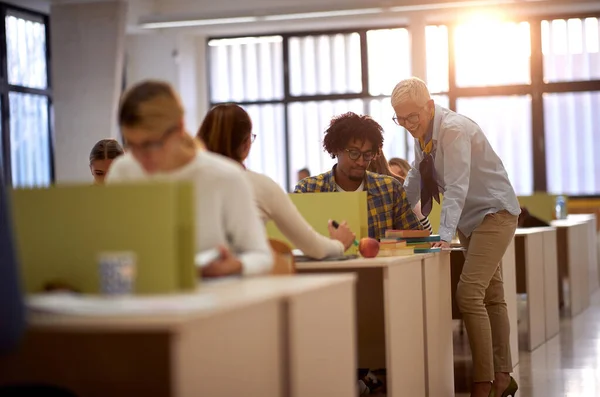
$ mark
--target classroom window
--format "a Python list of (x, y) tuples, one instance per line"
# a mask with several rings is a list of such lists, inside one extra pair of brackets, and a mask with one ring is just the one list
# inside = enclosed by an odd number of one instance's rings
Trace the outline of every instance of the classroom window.
[(600, 79), (600, 33), (599, 18), (574, 19), (542, 20), (542, 45), (544, 72), (544, 81), (551, 82), (582, 81)]
[(600, 118), (598, 112), (600, 108), (600, 92), (583, 92), (579, 93), (557, 93), (544, 95), (545, 135), (547, 177), (548, 191), (553, 194), (590, 195), (600, 193), (600, 157), (597, 152), (600, 147)]
[(408, 136), (406, 131), (394, 123), (392, 119), (394, 112), (391, 106), (391, 97), (372, 99), (368, 101), (369, 108), (368, 111), (369, 115), (383, 127), (384, 131), (384, 142), (383, 151), (386, 158), (398, 157), (406, 159), (410, 154), (408, 147)]
[(9, 96), (10, 116), (10, 136), (12, 180), (14, 186), (24, 187), (45, 186), (49, 185), (51, 181), (51, 175), (48, 165), (50, 161), (49, 155), (48, 110), (48, 98), (44, 96), (11, 92)]
[(454, 32), (456, 83), (458, 87), (478, 87), (523, 84), (530, 84), (530, 25), (526, 22), (505, 22), (490, 20), (483, 18), (476, 22), (457, 25)]
[(518, 195), (530, 195), (533, 191), (533, 170), (531, 116), (531, 98), (528, 94), (524, 96), (501, 96), (462, 98), (457, 99), (457, 112), (469, 117), (479, 125), (494, 150), (502, 160), (514, 189)]
[(393, 89), (398, 82), (411, 76), (409, 31), (403, 27), (398, 29), (389, 29), (371, 30), (367, 32), (368, 66), (369, 94), (374, 96), (383, 95), (391, 95)]
[(5, 30), (6, 44), (6, 52), (0, 54), (0, 58), (5, 64), (7, 76), (0, 76), (0, 103), (5, 105), (7, 117), (1, 121), (1, 142), (8, 145), (0, 146), (0, 159), (5, 180), (17, 187), (36, 187), (49, 185), (53, 179), (50, 111), (51, 103), (51, 94), (48, 74), (47, 41), (47, 16), (7, 6), (0, 3), (0, 12), (3, 18), (1, 26)]
[(432, 25), (426, 27), (426, 59), (427, 81), (430, 92), (437, 93), (448, 92), (449, 88), (449, 62), (448, 39), (448, 30), (447, 26), (441, 25)]
[(283, 99), (283, 91), (282, 36), (264, 36), (262, 37), (248, 37), (232, 39), (209, 40), (208, 45), (209, 66), (210, 74), (210, 94), (212, 102), (244, 102), (279, 99)]
[(321, 94), (331, 94), (358, 93), (362, 91), (361, 63), (361, 50), (359, 33), (355, 33), (296, 37), (289, 38), (289, 60), (290, 92), (291, 96), (305, 96)]
[(266, 105), (245, 105), (244, 107), (252, 119), (253, 127), (253, 134), (257, 134), (249, 155), (246, 161), (246, 166), (250, 169), (256, 172), (266, 174), (274, 180), (281, 186), (285, 186), (286, 182), (286, 175), (285, 168), (286, 158), (285, 133), (284, 108), (282, 104), (268, 104)]
[(45, 31), (45, 25), (42, 17), (37, 17), (8, 10), (8, 14), (5, 18), (7, 45), (7, 62), (8, 78), (9, 84), (42, 89), (47, 88), (46, 40)]

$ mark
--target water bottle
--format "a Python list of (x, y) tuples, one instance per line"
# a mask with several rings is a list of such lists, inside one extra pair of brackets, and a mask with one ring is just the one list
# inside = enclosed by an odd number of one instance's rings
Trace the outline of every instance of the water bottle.
[(557, 196), (556, 200), (555, 209), (555, 216), (557, 220), (566, 219), (567, 217), (567, 213), (566, 200), (564, 196), (560, 195), (561, 196)]

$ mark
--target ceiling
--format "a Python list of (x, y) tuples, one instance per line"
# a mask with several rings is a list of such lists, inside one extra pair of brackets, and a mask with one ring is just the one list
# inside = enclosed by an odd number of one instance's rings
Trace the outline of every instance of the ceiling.
[[(365, 26), (371, 27), (408, 24), (415, 19), (420, 19), (429, 23), (444, 22), (482, 11), (499, 15), (559, 14), (586, 12), (600, 12), (600, 1), (596, 0), (326, 0), (138, 0), (120, 0), (128, 3), (128, 33), (152, 33), (158, 30), (140, 29), (140, 24), (144, 22), (163, 22), (187, 20), (247, 17), (259, 17), (257, 22), (224, 24), (172, 29), (167, 30), (212, 35), (230, 35), (293, 31), (337, 29)], [(312, 18), (278, 21), (265, 21), (263, 16), (345, 10), (375, 9), (382, 8), (381, 12), (345, 16)], [(50, 4), (81, 3), (116, 0), (1, 0), (43, 12), (49, 12)]]

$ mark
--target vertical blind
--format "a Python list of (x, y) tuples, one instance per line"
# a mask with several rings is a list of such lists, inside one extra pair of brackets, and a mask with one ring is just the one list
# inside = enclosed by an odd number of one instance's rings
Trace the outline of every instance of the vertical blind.
[[(370, 115), (384, 127), (384, 154), (413, 160), (413, 141), (408, 132), (392, 123), (393, 110), (390, 104), (391, 91), (398, 81), (411, 75), (410, 30), (399, 28), (311, 35), (251, 37), (210, 41), (211, 102), (215, 103), (232, 101), (241, 103), (252, 115), (258, 137), (248, 161), (248, 167), (272, 177), (286, 189), (293, 189), (298, 169), (308, 167), (313, 175), (326, 171), (335, 163), (322, 149), (323, 134), (332, 117), (348, 111)], [(527, 195), (533, 192), (533, 146), (541, 143), (532, 142), (532, 96), (527, 94), (501, 94), (502, 89), (512, 93), (510, 86), (527, 86), (531, 84), (531, 26), (528, 22), (486, 21), (453, 25), (428, 25), (425, 30), (427, 80), (435, 102), (445, 107), (450, 105), (449, 67), (450, 63), (449, 29), (453, 29), (455, 85), (466, 94), (454, 94), (456, 110), (477, 122), (500, 157), (518, 194)], [(592, 149), (599, 147), (600, 119), (599, 94), (595, 92), (549, 93), (544, 94), (543, 102), (548, 190), (553, 193), (584, 194), (600, 194), (600, 162), (593, 156)], [(600, 79), (600, 30), (597, 18), (544, 20), (541, 24), (544, 82), (567, 82)], [(284, 43), (287, 39), (288, 78), (289, 92), (284, 92)], [(481, 89), (496, 86), (495, 95), (482, 95)], [(465, 93), (470, 89), (481, 90), (475, 97)], [(265, 161), (265, 154), (274, 158)]]
[(46, 48), (47, 44), (45, 19), (27, 13), (8, 11), (5, 16), (6, 42), (6, 56), (9, 90), (3, 98), (8, 99), (9, 117), (9, 131), (2, 131), (3, 134), (9, 134), (10, 150), (11, 178), (13, 186), (20, 187), (48, 186), (51, 182), (51, 153), (50, 132), (48, 119), (49, 99), (47, 94), (25, 93), (19, 91), (31, 89), (44, 91), (48, 88)]
[[(600, 161), (597, 156), (600, 146), (600, 92), (571, 92), (569, 93), (546, 93), (543, 98), (544, 108), (546, 163), (548, 191), (555, 194), (587, 195), (600, 194)], [(560, 19), (542, 21), (542, 47), (544, 71), (544, 81), (549, 82), (567, 82), (600, 79), (600, 30), (598, 18)]]

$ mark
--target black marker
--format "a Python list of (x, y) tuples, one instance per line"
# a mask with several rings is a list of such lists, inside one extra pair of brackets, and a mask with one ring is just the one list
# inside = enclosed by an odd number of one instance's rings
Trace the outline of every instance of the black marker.
[[(332, 221), (332, 226), (336, 229), (340, 228), (339, 227), (339, 223), (337, 221), (333, 220)], [(358, 239), (357, 241), (355, 238), (354, 243), (354, 245), (358, 247), (359, 245)]]

